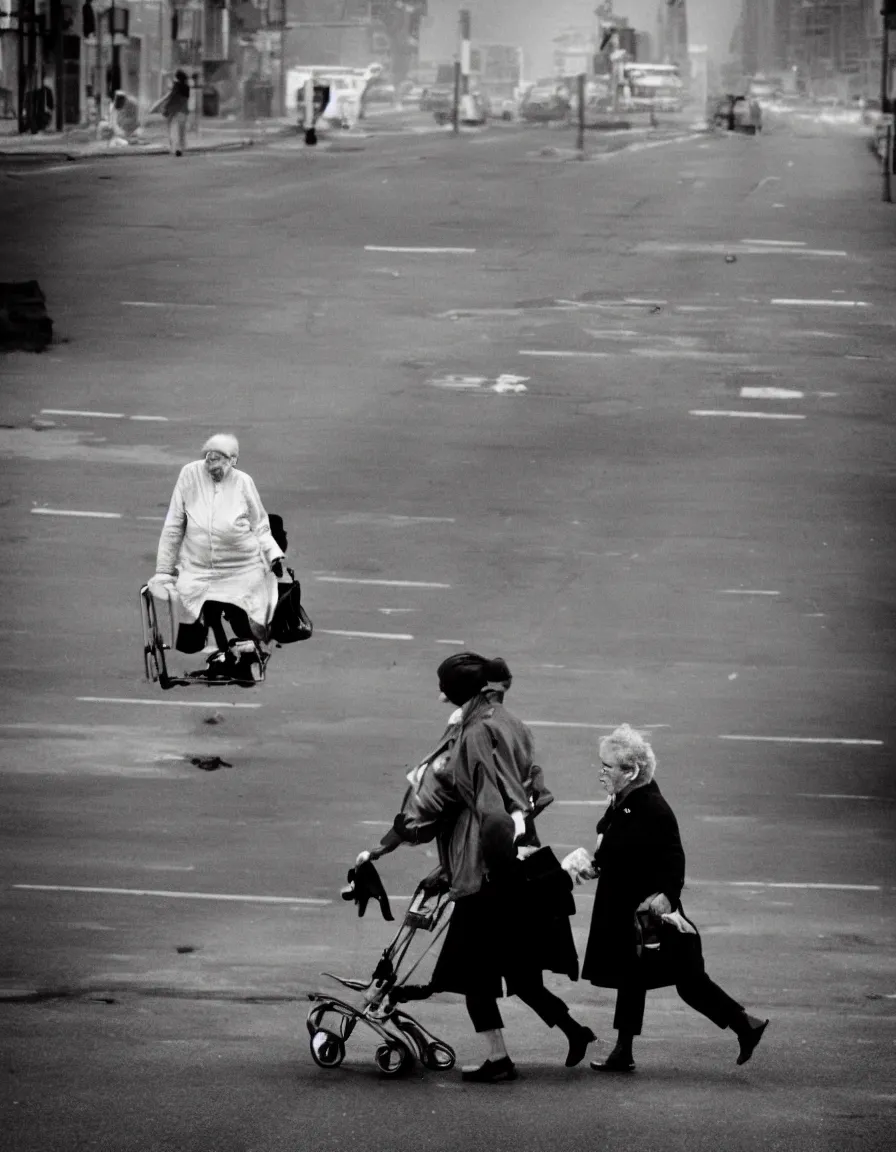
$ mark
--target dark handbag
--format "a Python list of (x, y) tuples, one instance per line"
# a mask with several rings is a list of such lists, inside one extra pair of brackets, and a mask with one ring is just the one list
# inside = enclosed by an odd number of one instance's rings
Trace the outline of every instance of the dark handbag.
[(282, 645), (307, 640), (313, 635), (313, 623), (301, 603), (301, 587), (292, 569), (286, 568), (292, 581), (278, 583), (278, 602), (272, 619), (270, 636), (272, 640)]
[(551, 847), (545, 844), (519, 862), (519, 872), (523, 880), (527, 901), (533, 911), (549, 918), (575, 915), (575, 902), (572, 892), (574, 885), (571, 877), (562, 867)]

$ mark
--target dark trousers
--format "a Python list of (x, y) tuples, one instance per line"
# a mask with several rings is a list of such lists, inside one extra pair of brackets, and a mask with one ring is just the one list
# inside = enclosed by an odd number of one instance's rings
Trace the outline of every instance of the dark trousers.
[(181, 652), (192, 653), (200, 651), (206, 642), (208, 631), (212, 631), (216, 643), (222, 650), (227, 648), (227, 638), (222, 621), (227, 620), (235, 638), (241, 640), (254, 638), (248, 616), (242, 608), (208, 599), (203, 605), (198, 619), (193, 623), (180, 623), (175, 647)]
[[(513, 988), (513, 993), (535, 1012), (549, 1027), (554, 1027), (569, 1016), (568, 1008), (562, 1000), (547, 989), (539, 975), (522, 982), (517, 981)], [(477, 1033), (504, 1028), (504, 1025), (496, 997), (485, 994), (466, 994), (466, 1004), (469, 1016)]]
[[(743, 1012), (743, 1007), (710, 979), (704, 972), (681, 979), (675, 986), (678, 994), (684, 1002), (705, 1016), (720, 1028), (724, 1029), (732, 1025), (737, 1016)], [(617, 1031), (635, 1036), (641, 1034), (646, 1000), (646, 990), (642, 984), (632, 981), (618, 988), (613, 1026)]]

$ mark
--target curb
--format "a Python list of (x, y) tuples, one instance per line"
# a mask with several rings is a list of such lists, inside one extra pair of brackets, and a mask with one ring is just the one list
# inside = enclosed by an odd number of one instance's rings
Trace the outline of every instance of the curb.
[[(154, 143), (124, 148), (119, 147), (93, 151), (83, 151), (63, 148), (49, 149), (39, 148), (3, 149), (0, 144), (0, 159), (42, 159), (58, 161), (70, 161), (160, 155), (169, 155), (168, 144)], [(234, 151), (257, 146), (263, 146), (266, 142), (295, 136), (295, 129), (289, 128), (279, 132), (267, 133), (259, 137), (244, 137), (216, 142), (200, 143), (187, 148), (185, 155), (204, 154), (222, 151)]]

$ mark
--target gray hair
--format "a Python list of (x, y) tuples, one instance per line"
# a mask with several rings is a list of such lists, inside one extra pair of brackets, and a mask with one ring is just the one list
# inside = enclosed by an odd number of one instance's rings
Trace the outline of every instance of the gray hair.
[(653, 779), (656, 768), (656, 757), (650, 744), (642, 733), (633, 729), (629, 724), (625, 723), (600, 741), (600, 752), (603, 757), (605, 749), (613, 753), (619, 766), (626, 771), (637, 770), (639, 783), (644, 784), (648, 783)]
[(239, 444), (237, 438), (231, 434), (227, 433), (219, 433), (210, 437), (203, 446), (202, 451), (204, 453), (211, 451), (219, 452), (232, 458), (234, 464), (239, 457)]

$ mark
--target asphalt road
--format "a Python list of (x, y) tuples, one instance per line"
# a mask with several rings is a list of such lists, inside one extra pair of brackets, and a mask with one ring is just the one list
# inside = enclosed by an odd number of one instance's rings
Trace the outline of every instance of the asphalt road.
[[(235, 154), (7, 165), (1, 169), (3, 279), (39, 279), (60, 339), (45, 355), (9, 354), (0, 361), (2, 841), (3, 1144), (17, 1152), (273, 1152), (280, 1149), (507, 1150), (886, 1149), (894, 1124), (893, 490), (894, 208), (880, 203), (876, 165), (859, 139), (820, 131), (745, 137), (589, 137), (586, 162), (571, 160), (566, 133), (512, 128), (461, 136), (398, 134), (311, 153), (290, 140)], [(368, 1039), (355, 1034), (342, 1070), (321, 1072), (308, 1055), (304, 993), (330, 987), (321, 970), (368, 976), (392, 929), (339, 901), (346, 867), (392, 821), (407, 769), (442, 726), (434, 668), (460, 646), (506, 657), (516, 676), (508, 704), (532, 724), (556, 803), (542, 818), (542, 836), (560, 852), (591, 843), (602, 799), (594, 768), (598, 736), (624, 719), (650, 730), (688, 854), (687, 911), (701, 927), (710, 974), (772, 1025), (750, 1065), (735, 1068), (736, 1044), (665, 991), (651, 993), (636, 1077), (609, 1082), (562, 1066), (564, 1043), (512, 1001), (504, 1014), (521, 1081), (494, 1089), (461, 1084), (457, 1071), (381, 1080)], [(151, 574), (160, 524), (178, 469), (219, 429), (234, 430), (268, 509), (283, 514), (316, 636), (276, 655), (263, 689), (161, 692), (142, 681), (137, 588)], [(418, 1017), (471, 1061), (480, 1054), (457, 996), (420, 1004)], [(611, 994), (555, 982), (600, 1038), (592, 1056), (613, 1043)], [(432, 861), (407, 849), (380, 867), (397, 910)], [(579, 893), (576, 938), (586, 935), (591, 894)], [(217, 754), (233, 766), (209, 774), (190, 760)]]

